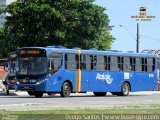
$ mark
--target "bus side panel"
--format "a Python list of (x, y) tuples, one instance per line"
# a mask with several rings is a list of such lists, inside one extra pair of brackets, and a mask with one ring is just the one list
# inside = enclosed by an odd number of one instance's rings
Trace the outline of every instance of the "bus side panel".
[[(83, 91), (83, 92), (89, 92), (89, 91), (93, 91), (93, 89), (96, 89), (96, 86), (93, 83), (97, 84), (95, 82), (97, 81), (94, 81), (93, 77), (92, 77), (93, 75), (92, 73), (93, 73), (92, 71), (83, 70), (83, 71), (81, 71), (81, 91)], [(92, 86), (93, 86), (90, 90), (89, 87), (90, 84), (93, 84)], [(93, 82), (94, 81), (94, 82)]]
[(156, 90), (156, 85), (157, 77), (156, 73), (150, 73), (136, 72), (137, 73), (132, 73), (132, 77), (130, 78), (131, 86), (131, 90), (132, 92), (137, 91), (145, 91), (149, 90), (147, 91), (152, 90)]
[[(130, 81), (129, 79), (131, 86), (131, 90), (132, 92), (137, 91), (141, 89), (140, 86), (141, 83), (140, 80), (141, 79), (140, 76), (141, 73), (137, 73), (131, 72), (130, 75)], [(136, 76), (138, 77), (135, 77)]]
[(155, 85), (156, 86), (157, 75), (154, 73), (141, 73), (144, 74), (139, 77), (143, 78), (141, 80), (141, 84), (140, 85), (141, 89), (145, 91), (148, 90), (155, 90), (156, 89)]
[(75, 84), (76, 80), (76, 71), (74, 70), (64, 70), (66, 71), (62, 74), (64, 74), (64, 78), (63, 83), (66, 79), (67, 80), (71, 81), (73, 87), (73, 91), (75, 91), (76, 87), (75, 85), (76, 83)]
[[(49, 77), (47, 91), (54, 92), (60, 92), (61, 90), (61, 88), (64, 82), (66, 81), (70, 81), (72, 85), (73, 89), (73, 92), (86, 92), (87, 90), (87, 81), (86, 81), (83, 79), (81, 74), (77, 72), (79, 71), (75, 70), (62, 70), (64, 71), (60, 71), (53, 75), (54, 76)], [(85, 78), (87, 77), (85, 76), (84, 76)]]
[(92, 72), (94, 71), (89, 71), (85, 70), (83, 71), (82, 72), (82, 80), (84, 83), (81, 88), (84, 89), (85, 86), (86, 90), (86, 91), (90, 92), (94, 91), (98, 89), (98, 85), (97, 87), (98, 83), (96, 79), (96, 75)]
[(53, 76), (48, 78), (47, 87), (47, 91), (50, 92), (60, 92), (61, 90), (62, 80), (62, 76), (54, 75), (56, 76)]
[(102, 92), (117, 92), (121, 90), (121, 85), (123, 80), (123, 76), (122, 73), (106, 72), (96, 72), (95, 75), (96, 75), (96, 79), (98, 82), (98, 87), (97, 91)]
[(84, 84), (82, 86), (82, 90), (85, 86), (85, 90), (86, 88), (88, 92), (107, 92), (120, 91), (121, 89), (121, 85), (123, 81), (123, 75), (124, 74), (120, 73), (118, 78), (117, 76), (117, 73), (110, 72), (106, 72), (100, 71), (99, 72), (95, 71), (83, 71), (82, 74), (82, 78), (84, 82), (83, 82)]

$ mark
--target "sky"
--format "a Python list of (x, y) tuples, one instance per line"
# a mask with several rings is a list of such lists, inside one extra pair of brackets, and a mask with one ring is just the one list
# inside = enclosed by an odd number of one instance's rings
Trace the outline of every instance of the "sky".
[[(160, 49), (160, 0), (96, 0), (95, 3), (106, 8), (106, 9), (105, 13), (109, 16), (110, 22), (110, 26), (114, 26), (110, 32), (116, 39), (111, 45), (111, 49), (116, 50), (124, 51), (124, 52), (128, 51), (132, 51), (136, 52), (136, 46), (137, 26), (137, 22), (139, 25), (139, 33), (140, 37), (139, 41), (139, 50), (140, 52), (145, 49), (152, 49), (156, 50)], [(143, 6), (147, 7), (146, 16), (155, 16), (155, 18), (150, 21), (135, 21), (137, 20), (131, 18), (131, 16), (135, 16), (138, 15), (139, 17), (139, 8)]]
[(15, 0), (6, 0), (6, 3), (7, 5), (11, 3), (12, 2), (17, 1)]

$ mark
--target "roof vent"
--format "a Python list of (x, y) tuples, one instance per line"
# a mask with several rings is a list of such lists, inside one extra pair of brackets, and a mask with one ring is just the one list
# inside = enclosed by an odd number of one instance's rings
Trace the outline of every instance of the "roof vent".
[(52, 46), (47, 46), (47, 48), (66, 48), (64, 46), (56, 45)]
[(127, 53), (134, 53), (134, 51), (127, 51)]
[(105, 51), (114, 52), (121, 52), (123, 51), (115, 50), (107, 50)]

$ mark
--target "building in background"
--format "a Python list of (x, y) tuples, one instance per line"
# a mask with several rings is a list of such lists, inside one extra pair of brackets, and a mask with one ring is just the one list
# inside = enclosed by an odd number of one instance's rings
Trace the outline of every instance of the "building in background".
[[(4, 8), (5, 7), (12, 2), (17, 1), (15, 0), (0, 0), (0, 8)], [(6, 20), (5, 19), (6, 15), (7, 14), (3, 13), (1, 14), (0, 15), (0, 28), (3, 27), (4, 24)]]

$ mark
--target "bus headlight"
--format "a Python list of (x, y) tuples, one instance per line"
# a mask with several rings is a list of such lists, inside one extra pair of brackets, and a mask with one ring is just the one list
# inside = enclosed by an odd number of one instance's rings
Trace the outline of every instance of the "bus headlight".
[(49, 79), (43, 79), (39, 81), (35, 84), (41, 84)]

